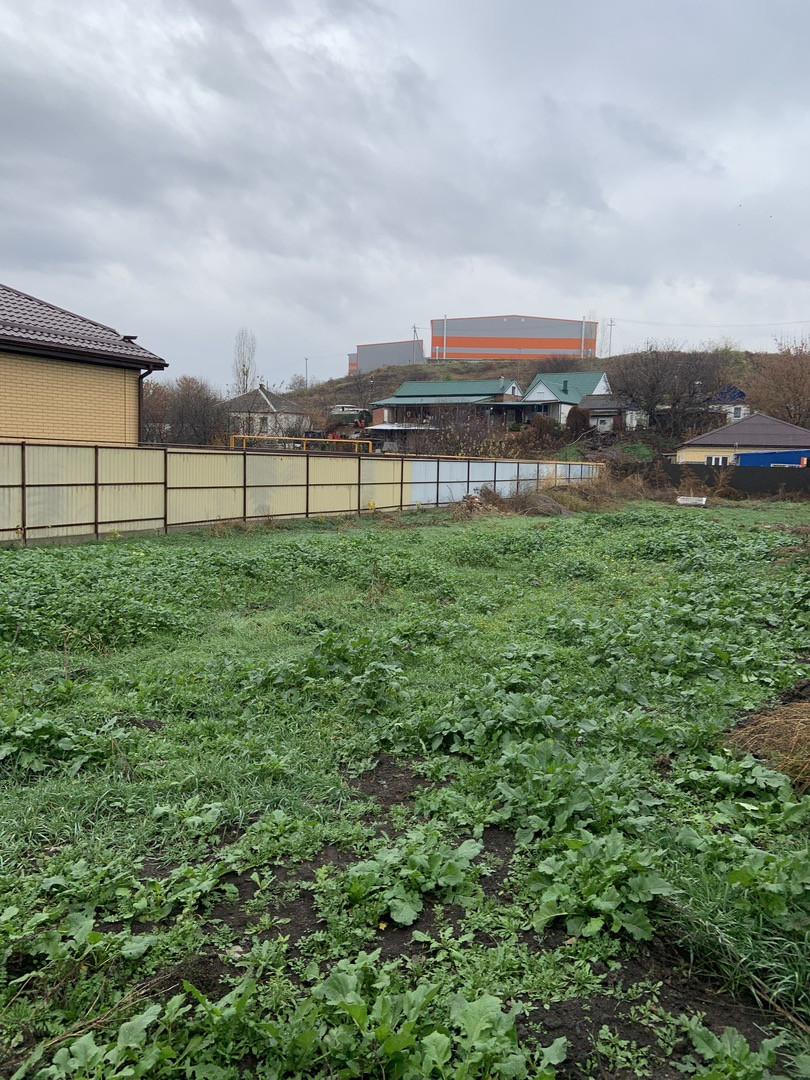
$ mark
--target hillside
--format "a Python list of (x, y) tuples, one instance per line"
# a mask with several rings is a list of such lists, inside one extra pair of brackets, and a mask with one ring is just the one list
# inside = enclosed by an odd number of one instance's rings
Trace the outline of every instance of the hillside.
[(546, 360), (520, 361), (495, 360), (478, 362), (460, 361), (434, 361), (418, 365), (395, 366), (377, 369), (371, 372), (344, 376), (319, 383), (307, 390), (290, 390), (296, 401), (306, 408), (316, 422), (323, 421), (334, 404), (355, 404), (367, 407), (371, 402), (388, 397), (405, 381), (437, 381), (451, 379), (487, 379), (503, 377), (516, 380), (525, 391), (537, 373), (564, 370), (600, 370), (603, 361), (592, 358), (557, 357)]

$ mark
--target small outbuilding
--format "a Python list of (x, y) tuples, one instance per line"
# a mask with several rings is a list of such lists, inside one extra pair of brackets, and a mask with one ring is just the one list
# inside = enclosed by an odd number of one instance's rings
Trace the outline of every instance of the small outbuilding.
[(644, 416), (636, 406), (628, 403), (618, 395), (606, 393), (602, 394), (590, 394), (583, 396), (579, 403), (579, 408), (588, 411), (590, 426), (600, 432), (605, 432), (627, 430), (634, 430), (644, 420)]
[(675, 460), (677, 464), (700, 464), (718, 466), (739, 464), (740, 456), (750, 452), (768, 452), (792, 450), (802, 450), (810, 454), (810, 430), (760, 413), (754, 413), (746, 417), (688, 440), (677, 449)]

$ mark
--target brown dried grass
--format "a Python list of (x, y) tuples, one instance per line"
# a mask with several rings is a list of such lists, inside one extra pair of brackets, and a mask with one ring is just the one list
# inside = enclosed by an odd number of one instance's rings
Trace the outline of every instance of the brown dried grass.
[(506, 513), (527, 516), (563, 516), (571, 513), (558, 500), (539, 490), (523, 486), (518, 492), (504, 497), (492, 489), (484, 487), (480, 490), (478, 498), (480, 505), (486, 509)]
[(769, 762), (774, 768), (790, 777), (797, 791), (801, 794), (810, 789), (810, 684), (806, 681), (799, 684), (795, 691), (790, 691), (784, 696), (797, 698), (763, 711), (748, 718), (729, 734), (725, 740), (726, 744), (750, 753)]

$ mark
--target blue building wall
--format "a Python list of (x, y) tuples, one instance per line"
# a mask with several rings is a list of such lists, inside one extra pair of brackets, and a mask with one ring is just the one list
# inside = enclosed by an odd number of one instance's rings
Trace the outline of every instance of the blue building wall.
[(741, 466), (755, 466), (788, 465), (799, 466), (803, 457), (810, 462), (810, 448), (785, 451), (771, 451), (739, 453), (737, 463)]

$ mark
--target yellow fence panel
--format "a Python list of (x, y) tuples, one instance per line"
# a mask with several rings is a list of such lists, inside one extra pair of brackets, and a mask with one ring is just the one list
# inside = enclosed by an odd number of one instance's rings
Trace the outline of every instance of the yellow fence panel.
[(35, 445), (27, 444), (25, 458), (26, 483), (30, 485), (42, 484), (59, 485), (93, 484), (95, 476), (95, 451), (92, 447)]
[(249, 518), (296, 516), (304, 516), (307, 512), (307, 494), (304, 486), (297, 487), (261, 487), (248, 489), (247, 504), (247, 513)]
[(296, 485), (305, 483), (307, 474), (306, 457), (248, 453), (247, 458), (247, 482), (249, 487), (259, 485)]
[(361, 460), (361, 474), (360, 505), (361, 509), (399, 507), (401, 494), (400, 475), (402, 464), (401, 459), (389, 458), (376, 458), (366, 457)]
[(327, 485), (353, 484), (357, 486), (359, 474), (358, 465), (362, 460), (358, 457), (350, 458), (324, 455), (316, 457), (310, 457), (310, 467), (309, 474), (310, 484), (314, 486)]
[(167, 504), (167, 522), (168, 526), (201, 523), (211, 521), (242, 519), (243, 510), (243, 490), (239, 489), (213, 489), (169, 490)]
[(162, 485), (108, 484), (99, 488), (98, 505), (99, 522), (104, 524), (124, 521), (128, 519), (145, 520), (163, 519), (164, 493)]
[(164, 461), (164, 450), (158, 449), (107, 448), (101, 447), (98, 452), (98, 477), (100, 484), (155, 483), (163, 483)]
[(22, 475), (22, 449), (20, 445), (8, 444), (0, 444), (0, 485), (16, 485), (21, 483)]
[(167, 468), (168, 474), (167, 479), (169, 488), (237, 486), (241, 487), (243, 483), (243, 454), (239, 454), (219, 451), (201, 452), (181, 452), (171, 451), (168, 456)]
[(33, 487), (27, 489), (26, 512), (26, 530), (45, 529), (60, 534), (63, 526), (74, 528), (81, 525), (83, 531), (94, 532), (94, 485), (61, 485)]
[(0, 540), (6, 541), (15, 539), (21, 536), (22, 514), (22, 507), (21, 488), (5, 488), (0, 490)]

